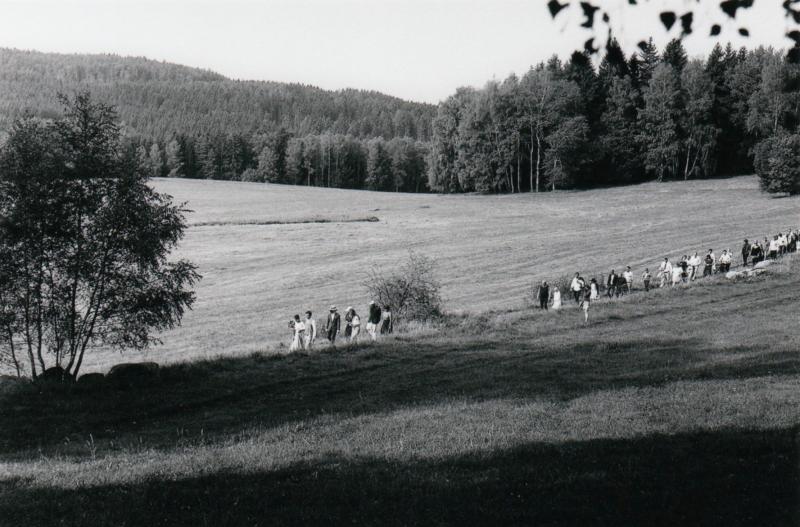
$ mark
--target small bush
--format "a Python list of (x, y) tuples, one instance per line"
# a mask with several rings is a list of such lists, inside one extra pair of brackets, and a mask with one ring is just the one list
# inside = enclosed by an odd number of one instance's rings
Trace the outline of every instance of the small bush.
[(435, 277), (435, 261), (425, 256), (410, 252), (407, 260), (398, 268), (387, 274), (383, 268), (374, 267), (370, 270), (368, 280), (365, 285), (371, 298), (382, 306), (390, 306), (395, 320), (416, 321), (425, 321), (438, 318), (442, 315), (441, 285)]
[(771, 193), (784, 193), (795, 194), (800, 193), (800, 135), (794, 134), (772, 137), (764, 140), (755, 147), (755, 157), (754, 162), (757, 175), (758, 174), (762, 190)]

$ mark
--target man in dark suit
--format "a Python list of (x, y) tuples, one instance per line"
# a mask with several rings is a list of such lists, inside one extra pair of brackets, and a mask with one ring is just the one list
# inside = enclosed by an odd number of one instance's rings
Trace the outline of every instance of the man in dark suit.
[(744, 242), (741, 251), (743, 263), (743, 267), (747, 267), (748, 259), (751, 253), (751, 245), (748, 240), (749, 239), (744, 239)]
[(539, 308), (546, 310), (548, 309), (548, 304), (550, 295), (550, 291), (549, 286), (546, 281), (543, 281), (539, 287), (537, 295), (539, 303)]
[(331, 306), (329, 315), (328, 315), (325, 328), (326, 330), (328, 340), (330, 341), (332, 345), (335, 345), (335, 341), (341, 327), (341, 319), (338, 313), (336, 306)]
[(610, 297), (614, 296), (615, 292), (618, 295), (617, 289), (619, 278), (615, 271), (613, 268), (607, 280), (607, 296)]

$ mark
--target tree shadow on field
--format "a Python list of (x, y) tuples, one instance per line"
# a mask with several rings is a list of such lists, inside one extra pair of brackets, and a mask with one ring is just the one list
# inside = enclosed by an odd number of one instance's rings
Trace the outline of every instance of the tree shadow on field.
[(322, 415), (357, 416), (455, 400), (477, 401), (501, 398), (540, 400), (566, 400), (604, 390), (651, 386), (683, 380), (741, 379), (775, 374), (788, 375), (800, 373), (800, 357), (791, 352), (757, 353), (747, 349), (726, 349), (732, 360), (719, 361), (720, 351), (693, 340), (632, 340), (621, 343), (576, 344), (568, 347), (539, 348), (526, 341), (521, 344), (495, 341), (473, 342), (425, 342), (418, 339), (410, 343), (390, 340), (375, 346), (288, 356), (255, 356), (174, 365), (163, 368), (157, 380), (128, 390), (107, 385), (92, 387), (45, 387), (25, 385), (0, 393), (0, 460), (24, 460), (46, 455), (85, 456), (85, 449), (77, 448), (90, 438), (101, 452), (110, 445), (134, 444), (144, 448), (173, 449), (181, 437), (198, 437), (202, 431), (204, 441), (221, 441), (254, 427), (270, 427)]
[(200, 526), (317, 525), (593, 525), (624, 526), (631, 525), (670, 526), (680, 525), (771, 526), (798, 525), (798, 432), (789, 429), (761, 432), (737, 430), (618, 440), (601, 440), (556, 444), (534, 443), (503, 451), (468, 455), (433, 461), (397, 462), (375, 459), (328, 459), (294, 465), (276, 472), (218, 473), (176, 481), (151, 478), (137, 483), (76, 488), (32, 488), (22, 481), (0, 481), (0, 517), (9, 525), (43, 526), (52, 525)]

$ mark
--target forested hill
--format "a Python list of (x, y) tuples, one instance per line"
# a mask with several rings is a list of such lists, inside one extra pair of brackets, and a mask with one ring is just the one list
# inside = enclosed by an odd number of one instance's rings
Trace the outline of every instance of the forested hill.
[(210, 71), (140, 58), (100, 55), (56, 54), (0, 48), (0, 133), (7, 131), (14, 119), (28, 111), (41, 116), (57, 115), (60, 107), (56, 98), (57, 92), (71, 93), (79, 89), (87, 89), (96, 97), (116, 107), (128, 133), (164, 143), (176, 135), (190, 136), (239, 134), (249, 136), (256, 132), (271, 132), (282, 128), (296, 136), (326, 133), (348, 135), (358, 139), (405, 137), (428, 140), (435, 106), (410, 102), (376, 92), (354, 90), (328, 91), (310, 86), (272, 82), (232, 80)]

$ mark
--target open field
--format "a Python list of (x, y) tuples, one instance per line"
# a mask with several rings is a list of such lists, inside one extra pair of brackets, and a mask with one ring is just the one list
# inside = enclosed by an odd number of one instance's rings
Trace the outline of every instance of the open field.
[[(321, 321), (329, 304), (364, 309), (368, 300), (362, 285), (366, 270), (372, 265), (392, 266), (412, 249), (438, 259), (448, 309), (473, 312), (521, 306), (525, 288), (538, 279), (554, 279), (579, 269), (586, 277), (630, 264), (639, 275), (646, 265), (653, 269), (664, 256), (676, 257), (695, 250), (729, 247), (737, 254), (742, 238), (762, 237), (779, 229), (800, 224), (800, 201), (795, 198), (776, 199), (759, 193), (755, 177), (640, 185), (582, 192), (564, 192), (533, 195), (472, 196), (413, 195), (271, 185), (188, 180), (157, 180), (156, 186), (194, 209), (181, 253), (197, 263), (203, 276), (195, 309), (186, 316), (183, 327), (164, 336), (165, 345), (150, 353), (149, 360), (168, 362), (237, 354), (274, 348), (278, 342), (288, 340), (286, 326), (290, 315), (312, 309)], [(137, 355), (98, 354), (88, 358), (87, 370), (106, 370), (114, 361), (146, 359)], [(379, 222), (311, 223), (259, 225), (253, 223), (360, 220), (375, 216)]]
[(590, 326), (580, 326), (576, 307), (545, 314), (524, 308), (451, 317), (445, 325), (394, 336), (375, 345), (289, 356), (258, 354), (172, 365), (154, 382), (137, 390), (9, 386), (0, 395), (0, 525), (329, 525), (335, 523), (383, 525), (797, 525), (800, 520), (800, 367), (798, 326), (800, 261), (781, 263), (783, 273), (736, 283), (718, 279), (596, 304)]

